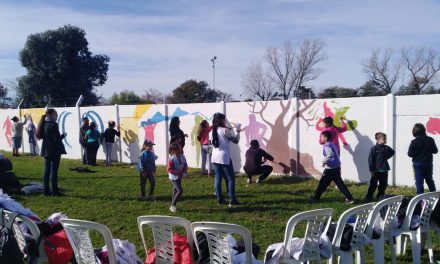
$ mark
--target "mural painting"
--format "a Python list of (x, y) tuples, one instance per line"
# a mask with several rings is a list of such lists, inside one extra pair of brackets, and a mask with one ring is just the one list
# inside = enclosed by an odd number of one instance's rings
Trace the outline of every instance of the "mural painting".
[(426, 129), (429, 134), (435, 135), (440, 134), (440, 118), (430, 117), (426, 124)]
[(3, 128), (4, 134), (6, 139), (9, 146), (10, 148), (11, 146), (11, 141), (12, 133), (11, 129), (12, 127), (12, 123), (9, 116), (6, 116), (5, 123), (4, 121)]
[(198, 128), (201, 122), (204, 120), (202, 116), (198, 114), (197, 113), (194, 117), (194, 125), (191, 131), (191, 145), (196, 147), (196, 163), (198, 168), (200, 165), (201, 151), (201, 147), (200, 143), (197, 139), (197, 134)]
[(246, 140), (246, 147), (250, 147), (250, 141), (254, 139), (258, 141), (262, 149), (266, 150), (266, 143), (264, 137), (266, 133), (267, 129), (267, 126), (263, 123), (257, 121), (255, 114), (250, 114), (249, 117), (249, 122), (247, 126), (243, 128), (245, 134)]
[[(269, 138), (263, 138), (266, 142), (267, 152), (273, 155), (278, 163), (272, 163), (275, 173), (282, 173), (286, 174), (299, 172), (297, 176), (302, 175), (318, 175), (321, 173), (314, 167), (313, 158), (310, 154), (304, 153), (298, 153), (296, 149), (290, 147), (287, 141), (289, 137), (289, 133), (295, 120), (302, 116), (309, 108), (313, 106), (316, 100), (313, 100), (308, 103), (305, 101), (301, 101), (302, 106), (301, 110), (297, 111), (297, 114), (292, 115), (285, 125), (284, 119), (288, 114), (292, 106), (292, 101), (290, 100), (286, 102), (279, 101), (281, 111), (272, 123), (264, 117), (264, 114), (268, 105), (268, 102), (247, 102), (250, 107), (250, 112), (254, 114), (258, 114), (263, 122), (269, 127), (270, 127), (272, 132)], [(298, 156), (300, 161), (296, 169)]]
[[(59, 114), (58, 118), (58, 122), (59, 128), (61, 134), (66, 133), (67, 133), (67, 135), (63, 140), (64, 145), (70, 148), (72, 148), (72, 146), (68, 141), (69, 137), (72, 138), (72, 136), (68, 133), (67, 132), (66, 125), (66, 121), (70, 115), (70, 117), (74, 117), (73, 116), (72, 112), (63, 111)], [(74, 136), (73, 138), (75, 138)]]

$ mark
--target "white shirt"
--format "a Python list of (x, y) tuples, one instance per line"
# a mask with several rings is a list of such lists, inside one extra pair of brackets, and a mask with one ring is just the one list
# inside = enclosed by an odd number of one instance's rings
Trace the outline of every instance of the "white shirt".
[(230, 129), (223, 127), (219, 127), (217, 128), (218, 136), (218, 140), (219, 144), (218, 148), (214, 147), (213, 146), (211, 161), (213, 163), (221, 164), (225, 165), (229, 165), (231, 161), (229, 144), (230, 142), (231, 141), (236, 144), (239, 142), (240, 134), (234, 135), (234, 134), (231, 129)]

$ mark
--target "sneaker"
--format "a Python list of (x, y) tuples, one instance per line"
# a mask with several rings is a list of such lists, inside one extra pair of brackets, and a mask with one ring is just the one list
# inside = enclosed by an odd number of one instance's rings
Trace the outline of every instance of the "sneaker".
[(157, 198), (153, 195), (150, 195), (148, 198), (148, 200), (153, 201), (157, 200), (155, 199)]
[(138, 198), (139, 201), (146, 201), (147, 199), (145, 195), (140, 195)]
[(256, 183), (259, 184), (263, 184), (264, 182), (264, 180), (257, 179)]
[(240, 205), (240, 203), (236, 200), (232, 201), (229, 202), (229, 207), (234, 207), (232, 206)]
[(44, 196), (52, 196), (53, 195), (52, 191), (45, 191), (44, 194)]
[(54, 191), (52, 195), (55, 196), (59, 196), (57, 197), (64, 196), (65, 196), (65, 194), (59, 191)]
[(177, 209), (175, 205), (171, 205), (169, 209), (170, 209), (170, 211), (174, 213), (175, 211), (176, 213)]
[(354, 202), (354, 200), (352, 199), (346, 199), (345, 202), (347, 204), (353, 204)]
[(248, 185), (252, 184), (252, 179), (247, 179), (246, 182), (247, 186)]
[(316, 199), (315, 196), (311, 195), (313, 196), (309, 196), (309, 201), (312, 202), (316, 202), (320, 200), (318, 199)]
[(219, 200), (218, 201), (218, 205), (221, 205), (226, 203), (227, 202), (223, 199)]

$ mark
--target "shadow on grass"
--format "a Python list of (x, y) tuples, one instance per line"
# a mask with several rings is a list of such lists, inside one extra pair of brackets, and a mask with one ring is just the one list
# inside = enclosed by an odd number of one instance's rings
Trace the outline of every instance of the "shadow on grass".
[(311, 177), (307, 177), (283, 176), (271, 176), (271, 177), (267, 179), (267, 184), (291, 184), (302, 183), (311, 181), (315, 181), (316, 179)]

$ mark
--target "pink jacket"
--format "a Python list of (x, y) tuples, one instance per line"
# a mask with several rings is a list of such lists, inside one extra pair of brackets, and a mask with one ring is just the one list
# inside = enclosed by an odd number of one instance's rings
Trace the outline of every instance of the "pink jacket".
[[(340, 153), (339, 138), (339, 134), (344, 132), (347, 131), (347, 127), (345, 122), (341, 122), (343, 126), (339, 127), (334, 127), (334, 126), (323, 129), (323, 130), (321, 133), (324, 131), (330, 131), (332, 134), (331, 142), (336, 146), (338, 153)], [(319, 138), (319, 142), (321, 145), (325, 143), (321, 141), (321, 138)]]

